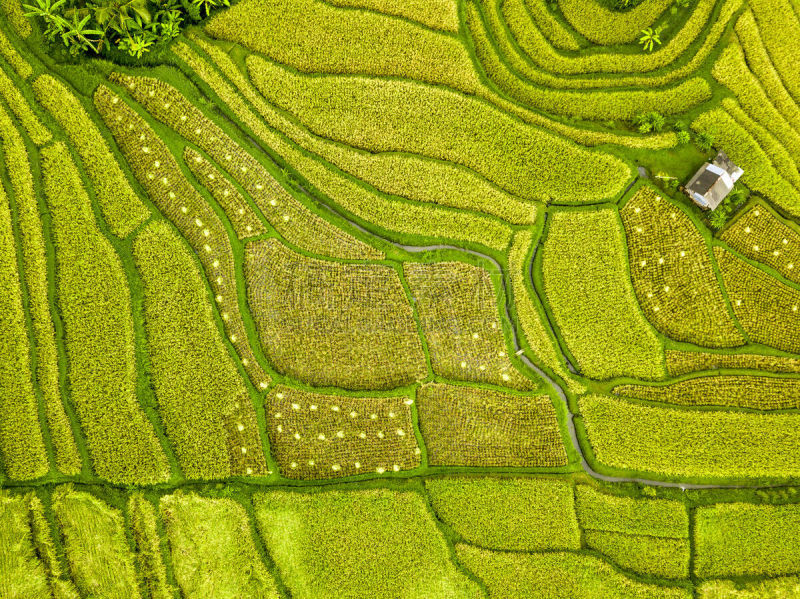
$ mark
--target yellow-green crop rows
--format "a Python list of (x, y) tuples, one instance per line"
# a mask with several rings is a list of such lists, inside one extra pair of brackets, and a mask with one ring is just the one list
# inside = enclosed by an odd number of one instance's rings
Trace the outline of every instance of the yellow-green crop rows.
[(427, 449), (430, 464), (443, 466), (550, 467), (565, 466), (567, 461), (552, 400), (547, 396), (509, 394), (494, 390), (462, 385), (449, 385), (434, 383), (422, 387), (419, 391), (417, 407), (419, 411), (420, 427)]
[(708, 347), (729, 347), (742, 345), (744, 340), (733, 322), (715, 274), (707, 244), (692, 221), (682, 209), (663, 197), (651, 187), (642, 187), (626, 204), (620, 212), (626, 233), (631, 275), (640, 306), (649, 321), (666, 336), (679, 341), (685, 341)]
[(552, 214), (542, 252), (543, 290), (559, 331), (582, 373), (593, 378), (603, 379), (626, 375), (647, 379), (657, 379), (664, 375), (662, 342), (642, 313), (630, 283), (622, 228), (615, 210), (605, 208), (594, 210), (559, 211)]
[(248, 243), (245, 253), (245, 275), (249, 303), (267, 358), (277, 371), (315, 386), (336, 386), (351, 389), (387, 389), (410, 384), (427, 376), (425, 357), (412, 310), (397, 271), (390, 267), (378, 264), (344, 263), (315, 259), (295, 252), (275, 239)]
[[(799, 0), (265, 0), (115, 3), (0, 0), (0, 599), (362, 599), (775, 599), (800, 595), (800, 85)], [(744, 172), (729, 197), (714, 212), (699, 207), (683, 192), (693, 174), (722, 150)]]
[(267, 404), (267, 413), (270, 444), (282, 473), (288, 478), (311, 479), (333, 478), (368, 473), (388, 473), (414, 469), (420, 465), (420, 449), (416, 440), (410, 406), (414, 403), (410, 397), (359, 397), (313, 393), (286, 386), (278, 386), (270, 392)]
[(633, 385), (623, 385), (614, 388), (614, 393), (634, 398), (679, 405), (691, 406), (708, 405), (766, 410), (800, 408), (800, 379), (758, 376), (734, 375), (736, 376), (706, 376), (689, 379), (663, 386)]

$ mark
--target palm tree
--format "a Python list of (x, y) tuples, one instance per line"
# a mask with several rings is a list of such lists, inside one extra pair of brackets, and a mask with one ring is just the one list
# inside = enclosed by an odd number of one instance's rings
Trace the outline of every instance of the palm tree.
[(639, 40), (639, 43), (642, 44), (645, 51), (652, 52), (656, 45), (661, 45), (660, 34), (663, 29), (663, 26), (654, 29), (649, 27), (641, 31), (642, 35)]

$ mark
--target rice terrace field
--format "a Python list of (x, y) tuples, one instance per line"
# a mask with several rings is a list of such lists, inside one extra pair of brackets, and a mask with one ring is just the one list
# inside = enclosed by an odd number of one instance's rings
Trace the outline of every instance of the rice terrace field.
[(800, 599), (800, 0), (0, 0), (0, 599)]

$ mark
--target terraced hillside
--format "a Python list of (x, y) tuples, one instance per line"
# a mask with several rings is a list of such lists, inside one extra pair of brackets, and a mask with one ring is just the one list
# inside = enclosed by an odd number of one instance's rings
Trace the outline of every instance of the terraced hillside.
[[(800, 597), (800, 27), (798, 0), (642, 0), (621, 11), (611, 0), (260, 0), (199, 2), (170, 41), (135, 59), (117, 49), (72, 56), (18, 0), (0, 0), (0, 599), (353, 598), (721, 598)], [(680, 190), (693, 173), (722, 150), (745, 171), (733, 192), (715, 212), (702, 211)], [(141, 1), (135, 10), (181, 10), (193, 3)], [(74, 28), (85, 2), (67, 8)]]

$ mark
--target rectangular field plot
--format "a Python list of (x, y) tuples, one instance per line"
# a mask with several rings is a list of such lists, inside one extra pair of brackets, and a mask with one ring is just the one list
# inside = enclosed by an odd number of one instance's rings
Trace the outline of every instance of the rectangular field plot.
[(796, 414), (764, 414), (706, 411), (688, 408), (669, 408), (646, 406), (620, 398), (587, 394), (579, 399), (580, 414), (587, 431), (591, 450), (600, 463), (613, 468), (672, 477), (720, 478), (725, 477), (790, 477), (800, 475), (800, 417)]
[(638, 385), (624, 385), (615, 387), (612, 393), (639, 399), (689, 406), (710, 405), (768, 410), (800, 408), (800, 378), (787, 378), (739, 375), (737, 376), (704, 376), (662, 386)]
[(428, 384), (419, 389), (417, 402), (421, 431), (425, 440), (430, 466), (557, 467), (567, 465), (568, 460), (559, 428), (555, 410), (549, 396), (507, 394), (490, 389), (440, 384)]
[(683, 210), (662, 196), (653, 188), (645, 185), (631, 198), (620, 212), (627, 237), (631, 276), (639, 303), (648, 320), (660, 331), (672, 339), (709, 347), (728, 347), (742, 345), (744, 341), (741, 334), (734, 325), (713, 268), (708, 246), (696, 226)]
[(616, 212), (610, 209), (594, 210), (561, 210), (553, 214), (542, 252), (542, 275), (544, 291), (555, 318), (555, 323), (582, 373), (592, 378), (604, 379), (625, 375), (646, 379), (657, 379), (664, 375), (662, 343), (640, 310), (629, 279), (625, 243)]
[(746, 257), (770, 266), (792, 282), (800, 283), (800, 233), (783, 222), (764, 206), (756, 205), (739, 217), (722, 234), (721, 239), (738, 252)]
[(183, 597), (280, 599), (275, 582), (256, 547), (248, 514), (242, 506), (233, 499), (209, 499), (192, 493), (188, 494), (177, 493), (162, 497), (160, 504), (160, 510), (165, 526), (175, 575)]
[(698, 599), (761, 599), (770, 598), (779, 599), (795, 597), (800, 593), (800, 577), (790, 576), (745, 583), (731, 580), (716, 580), (704, 582), (698, 586)]
[(124, 101), (105, 86), (99, 86), (94, 95), (95, 105), (109, 128), (137, 178), (157, 207), (179, 230), (192, 247), (203, 265), (206, 277), (215, 296), (228, 338), (236, 350), (254, 386), (267, 389), (270, 378), (258, 361), (249, 342), (238, 303), (236, 271), (230, 237), (220, 217), (185, 177), (177, 161), (166, 144), (146, 121)]
[(622, 533), (630, 535), (644, 535), (656, 537), (689, 538), (689, 518), (686, 507), (682, 502), (670, 500), (618, 496), (602, 492), (587, 484), (578, 484), (575, 489), (577, 516), (582, 529)]
[(70, 486), (63, 486), (56, 489), (53, 495), (52, 505), (58, 525), (62, 534), (71, 576), (82, 595), (101, 598), (124, 598), (141, 599), (134, 563), (134, 557), (125, 534), (125, 522), (121, 512), (88, 493), (73, 490)]
[(318, 491), (312, 492), (286, 491), (264, 492), (253, 497), (257, 522), (267, 550), (276, 563), (281, 577), (292, 596), (301, 599), (361, 599), (368, 597), (475, 599), (485, 596), (478, 585), (454, 566), (449, 548), (420, 492), (372, 489), (357, 491)]
[(575, 514), (572, 483), (564, 480), (537, 478), (485, 478), (448, 477), (428, 479), (425, 483), (433, 508), (437, 515), (468, 543), (491, 549), (529, 551), (560, 549), (578, 550), (581, 546), (581, 534)]
[(196, 107), (175, 88), (154, 78), (132, 77), (114, 73), (111, 79), (125, 85), (130, 94), (156, 118), (190, 141), (198, 145), (239, 184), (252, 199), (272, 226), (288, 241), (308, 251), (322, 255), (346, 259), (382, 259), (382, 253), (325, 220), (310, 210), (284, 189), (262, 164), (240, 146)]
[(692, 352), (685, 352), (673, 350), (667, 350), (666, 355), (667, 366), (670, 376), (678, 376), (692, 372), (706, 370), (729, 369), (751, 369), (777, 373), (800, 373), (800, 359), (780, 356), (752, 354), (739, 354)]
[(460, 262), (431, 263), (404, 263), (404, 272), (418, 309), (421, 325), (427, 341), (433, 370), (436, 374), (451, 379), (487, 383), (525, 390), (534, 388), (536, 384), (522, 375), (509, 358), (501, 323), (498, 314), (498, 300), (491, 276), (485, 269)]
[(152, 382), (166, 434), (172, 443), (183, 473), (190, 479), (216, 479), (234, 475), (264, 475), (267, 470), (252, 400), (214, 320), (213, 307), (199, 269), (188, 249), (164, 221), (150, 224), (137, 235), (133, 244), (134, 259), (142, 281), (145, 319)]
[(388, 389), (412, 383), (427, 376), (424, 353), (412, 312), (397, 272), (390, 267), (376, 264), (347, 264), (310, 258), (291, 250), (275, 239), (249, 243), (246, 247), (244, 268), (249, 304), (265, 351), (271, 364), (279, 371), (316, 386), (336, 386), (351, 389)]
[(644, 535), (629, 535), (615, 532), (597, 531), (585, 531), (584, 539), (588, 547), (601, 553), (620, 567), (645, 575), (650, 575), (662, 578), (673, 579), (689, 578), (690, 544), (688, 539), (661, 538)]
[(135, 545), (138, 570), (150, 599), (173, 599), (176, 590), (171, 586), (167, 579), (167, 573), (161, 549), (161, 540), (158, 532), (156, 511), (152, 503), (141, 494), (134, 494), (129, 497), (128, 503), (129, 525), (132, 537)]
[(686, 589), (662, 586), (637, 581), (621, 573), (605, 561), (590, 555), (560, 552), (552, 552), (536, 554), (496, 552), (459, 543), (456, 547), (456, 554), (462, 563), (485, 583), (492, 599), (597, 599), (691, 599), (692, 593)]
[(800, 505), (756, 505), (740, 503), (730, 503), (698, 508), (696, 513), (694, 573), (701, 578), (747, 576), (774, 576), (800, 573), (800, 538), (797, 533), (800, 528)]
[(783, 283), (765, 272), (739, 259), (730, 252), (718, 247), (715, 251), (719, 265), (732, 306), (737, 318), (751, 341), (768, 345), (787, 352), (800, 353), (800, 291)]
[(420, 463), (420, 452), (415, 435), (410, 405), (413, 401), (406, 397), (358, 397), (320, 394), (284, 386), (278, 386), (270, 392), (267, 401), (267, 412), (270, 446), (284, 476), (299, 479), (317, 479), (348, 476), (357, 474), (394, 472), (416, 468)]

